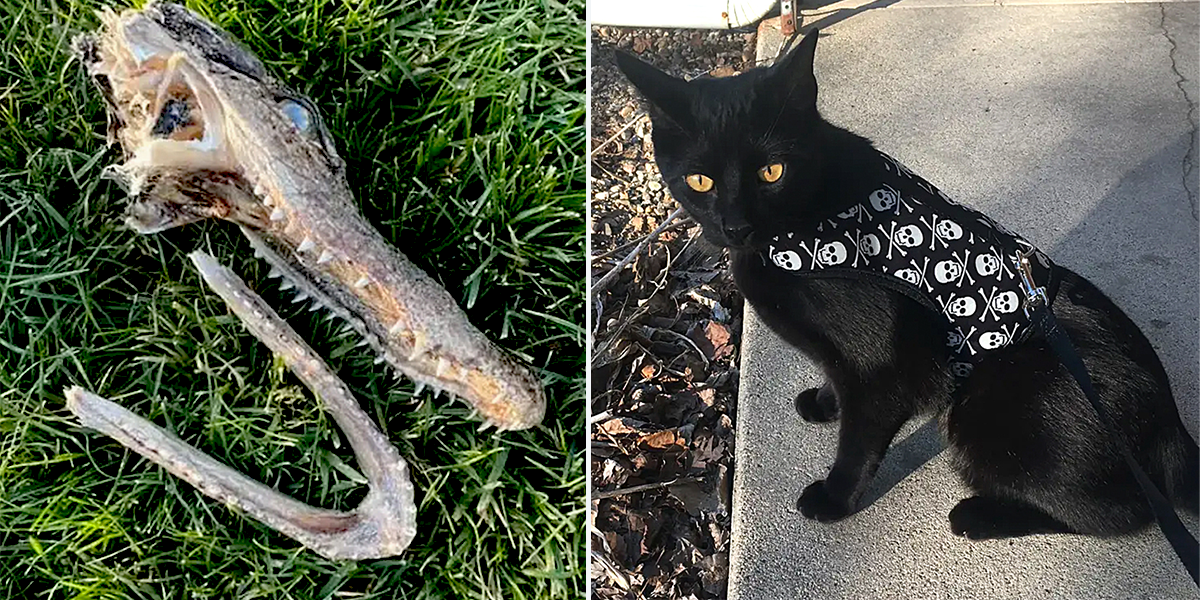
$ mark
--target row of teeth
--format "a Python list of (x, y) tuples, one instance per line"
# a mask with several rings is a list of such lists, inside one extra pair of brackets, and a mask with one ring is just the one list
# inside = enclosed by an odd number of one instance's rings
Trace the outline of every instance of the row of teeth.
[[(274, 202), (262, 182), (255, 182), (253, 192), (265, 205), (273, 207), (269, 217), (270, 221), (277, 223), (283, 221), (287, 218), (286, 212), (280, 207), (275, 207)], [(316, 248), (316, 243), (310, 238), (306, 236), (296, 249), (297, 253), (308, 253)], [(323, 265), (332, 261), (336, 257), (328, 250), (322, 250), (316, 261), (317, 265)], [(368, 276), (362, 276), (354, 283), (354, 287), (358, 289), (364, 288), (372, 282)], [(403, 331), (403, 323), (398, 320), (389, 330), (389, 335), (395, 335)]]
[[(373, 360), (376, 365), (388, 362), (395, 366), (394, 354), (378, 347), (378, 339), (367, 330), (364, 324), (333, 309), (320, 299), (301, 288), (292, 298), (292, 303), (298, 303), (311, 298), (310, 311), (325, 309), (335, 315), (343, 318), (354, 332), (359, 334), (360, 340), (355, 347), (372, 345), (378, 353)], [(256, 242), (253, 246), (255, 255), (268, 261), (271, 265), (268, 277), (281, 279), (280, 289), (289, 290), (297, 288), (295, 282), (270, 260)], [(420, 395), (426, 387), (431, 387), (435, 399), (446, 391), (434, 384), (429, 384), (413, 379), (415, 387), (414, 395)], [(435, 376), (442, 377), (451, 367), (450, 360), (439, 356), (435, 370)], [(480, 432), (495, 426), (498, 432), (510, 429), (497, 423), (489, 418), (485, 418), (476, 431)], [(475, 419), (479, 417), (478, 410), (467, 401), (450, 392), (445, 392), (453, 399), (461, 400), (472, 409), (467, 419)], [(308, 237), (296, 249), (300, 252), (310, 252), (316, 248), (316, 244)], [(424, 353), (424, 344), (417, 344), (407, 359), (412, 363)], [(318, 264), (326, 264), (334, 257), (328, 250), (323, 250), (317, 261)], [(389, 335), (395, 335), (404, 330), (399, 321), (389, 329)], [(362, 277), (355, 283), (355, 287), (361, 288), (371, 283), (368, 278)], [(397, 378), (401, 378), (402, 374), (398, 369), (393, 369)]]
[[(265, 186), (261, 182), (256, 180), (253, 184), (253, 192), (266, 206), (273, 207), (269, 217), (270, 221), (277, 223), (283, 221), (287, 218), (286, 212), (280, 207), (274, 206), (274, 202)], [(310, 238), (306, 236), (296, 249), (297, 253), (307, 253), (313, 251), (316, 247), (316, 243)], [(332, 261), (336, 257), (328, 250), (322, 250), (316, 260), (317, 265), (323, 265)], [(371, 283), (371, 278), (362, 275), (354, 284), (354, 288), (363, 289)], [(394, 336), (404, 330), (402, 322), (398, 320), (389, 330), (389, 334)], [(414, 352), (419, 354), (420, 349), (416, 348)], [(279, 273), (274, 268), (272, 272)]]

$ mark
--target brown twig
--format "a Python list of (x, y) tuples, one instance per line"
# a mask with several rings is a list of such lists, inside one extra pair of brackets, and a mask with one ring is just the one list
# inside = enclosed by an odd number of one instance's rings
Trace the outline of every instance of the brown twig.
[[(629, 241), (617, 247), (595, 256), (590, 260), (595, 261), (600, 261), (610, 257), (639, 243), (647, 236), (643, 236), (643, 238)], [(672, 230), (694, 224), (694, 220), (690, 217), (684, 217), (662, 230), (659, 234)]]
[(625, 131), (639, 121), (646, 113), (640, 109), (630, 120), (623, 125), (620, 129), (601, 144), (593, 148), (589, 156), (589, 159), (595, 157), (599, 151), (615, 140)]
[(703, 361), (706, 369), (711, 365), (709, 360), (695, 342), (685, 335), (679, 333), (669, 329), (661, 328), (654, 328), (656, 331), (671, 335), (680, 339), (690, 346)]
[(619, 262), (594, 285), (592, 289), (592, 294), (597, 294), (603, 292), (612, 282), (623, 268), (632, 262), (634, 258), (674, 221), (684, 213), (684, 209), (680, 207), (670, 214), (667, 219), (641, 241), (638, 244), (630, 253)]
[(595, 491), (592, 496), (593, 500), (605, 499), (623, 495), (657, 489), (694, 482), (700, 481), (704, 478), (697, 476), (688, 476), (674, 479), (670, 481), (649, 483), (626, 488), (604, 491)]

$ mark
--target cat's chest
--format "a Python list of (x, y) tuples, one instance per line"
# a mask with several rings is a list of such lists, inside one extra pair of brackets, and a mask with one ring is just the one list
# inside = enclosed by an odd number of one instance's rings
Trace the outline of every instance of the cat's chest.
[(760, 253), (748, 251), (731, 251), (731, 269), (739, 289), (761, 319), (777, 333), (796, 344), (807, 346), (815, 340), (840, 337), (841, 333), (863, 326), (874, 327), (892, 322), (895, 316), (894, 300), (885, 291), (846, 280), (798, 278), (777, 268)]
[(810, 307), (807, 301), (796, 302), (798, 298), (802, 299), (814, 296), (810, 280), (785, 276), (759, 252), (731, 250), (731, 269), (735, 282), (745, 298), (760, 313), (784, 311), (798, 319), (813, 315), (815, 307)]

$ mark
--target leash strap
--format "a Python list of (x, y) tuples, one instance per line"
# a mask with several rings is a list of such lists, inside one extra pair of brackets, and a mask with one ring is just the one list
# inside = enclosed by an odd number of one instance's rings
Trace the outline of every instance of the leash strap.
[(1200, 587), (1200, 544), (1183, 525), (1175, 511), (1173, 505), (1152, 482), (1136, 460), (1122, 438), (1117, 435), (1118, 429), (1099, 399), (1087, 370), (1066, 333), (1059, 326), (1045, 300), (1044, 290), (1033, 285), (1031, 278), (1027, 280), (1026, 312), (1030, 314), (1035, 328), (1040, 330), (1061, 362), (1074, 378), (1103, 424), (1114, 438), (1125, 460), (1147, 500), (1158, 525), (1195, 583)]

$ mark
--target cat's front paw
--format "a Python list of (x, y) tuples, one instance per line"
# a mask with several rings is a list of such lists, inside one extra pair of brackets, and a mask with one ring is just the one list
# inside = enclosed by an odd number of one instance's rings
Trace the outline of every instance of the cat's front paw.
[(795, 400), (795, 406), (797, 411), (804, 420), (813, 423), (824, 423), (837, 420), (839, 413), (836, 397), (828, 383), (819, 388), (810, 388), (800, 393)]
[(798, 501), (798, 508), (804, 517), (822, 522), (828, 522), (840, 520), (852, 512), (850, 503), (844, 499), (837, 498), (829, 493), (824, 480), (818, 480), (808, 486), (802, 493)]

